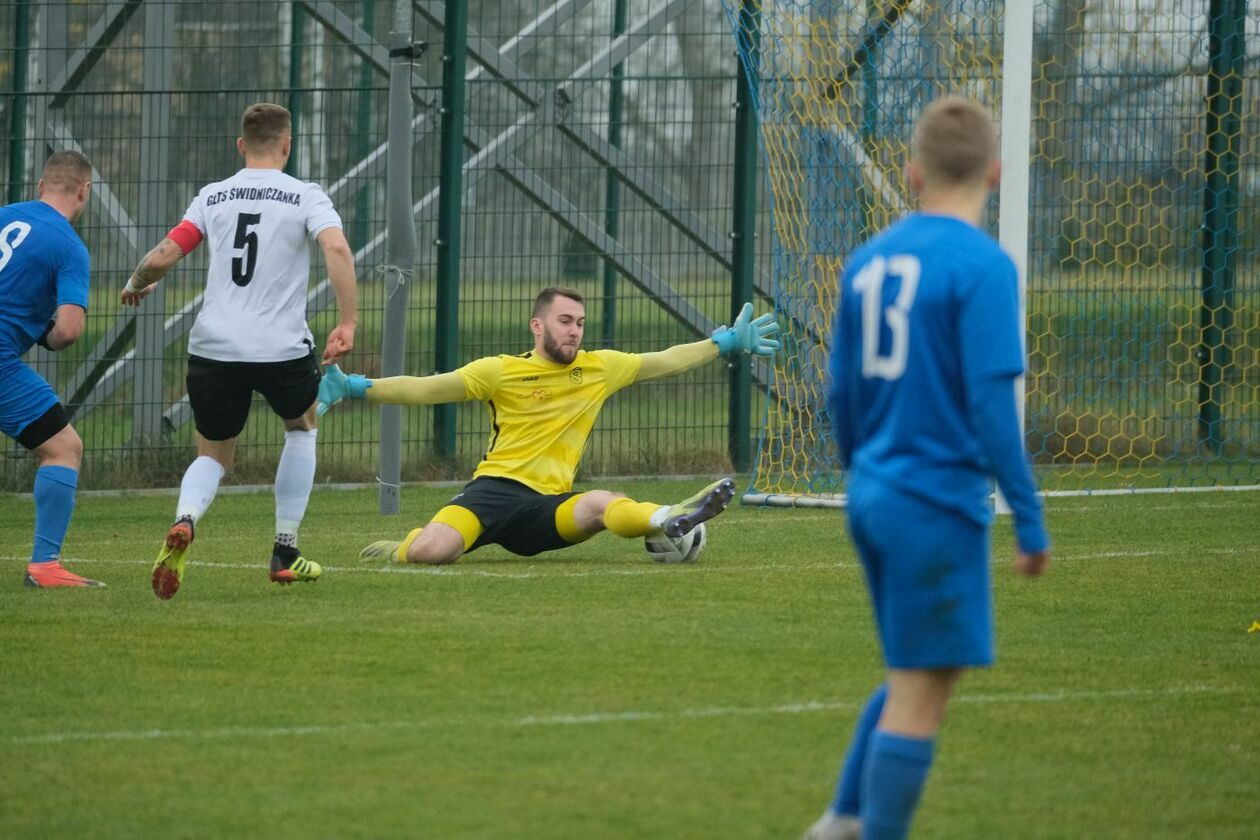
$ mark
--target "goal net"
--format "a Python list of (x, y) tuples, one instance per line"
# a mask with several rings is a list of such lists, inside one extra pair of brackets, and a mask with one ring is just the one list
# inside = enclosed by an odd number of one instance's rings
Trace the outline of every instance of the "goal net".
[[(1257, 228), (1246, 223), (1260, 204), (1260, 164), (1243, 115), (1256, 113), (1257, 64), (1247, 62), (1242, 33), (1260, 22), (1241, 2), (1036, 0), (1027, 37), (1012, 44), (1002, 0), (723, 0), (758, 106), (768, 215), (761, 224), (772, 233), (776, 306), (786, 330), (747, 502), (826, 505), (844, 492), (825, 409), (827, 357), (840, 266), (855, 245), (909, 209), (901, 170), (913, 121), (927, 101), (955, 93), (979, 100), (1002, 117), (1004, 55), (1031, 55), (1031, 117), (1015, 127), (1003, 118), (1004, 158), (1013, 139), (1028, 137), (1031, 163), (1002, 177), (1022, 181), (1029, 219), (1023, 235), (1028, 364), (1024, 406), (1026, 440), (1044, 489), (1054, 492), (1109, 492), (1260, 484), (1260, 273), (1256, 265)], [(987, 218), (996, 236), (1002, 211), (995, 198)]]

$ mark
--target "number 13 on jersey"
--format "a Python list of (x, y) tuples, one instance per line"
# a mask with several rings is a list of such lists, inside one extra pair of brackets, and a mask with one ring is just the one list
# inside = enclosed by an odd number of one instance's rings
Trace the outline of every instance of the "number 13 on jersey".
[[(920, 274), (920, 262), (915, 256), (898, 255), (887, 258), (876, 256), (853, 278), (853, 289), (861, 296), (862, 348), (862, 375), (867, 378), (880, 378), (891, 381), (901, 378), (906, 368), (910, 336), (909, 310), (913, 304)], [(891, 304), (884, 307), (883, 292), (885, 281), (892, 276), (900, 279), (900, 288)], [(882, 334), (885, 324), (891, 336), (888, 354), (880, 354)]]

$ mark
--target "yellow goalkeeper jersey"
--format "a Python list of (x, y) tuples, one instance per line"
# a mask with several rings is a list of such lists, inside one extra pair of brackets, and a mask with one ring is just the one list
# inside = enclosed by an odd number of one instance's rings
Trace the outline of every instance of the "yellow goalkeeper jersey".
[(486, 454), (473, 475), (509, 478), (546, 494), (569, 492), (587, 440), (603, 403), (614, 393), (635, 381), (642, 363), (642, 356), (610, 350), (580, 351), (570, 365), (560, 365), (529, 352), (519, 356), (503, 355), (478, 359), (456, 370), (465, 383), (467, 399), (483, 401), (491, 413), (492, 426)]

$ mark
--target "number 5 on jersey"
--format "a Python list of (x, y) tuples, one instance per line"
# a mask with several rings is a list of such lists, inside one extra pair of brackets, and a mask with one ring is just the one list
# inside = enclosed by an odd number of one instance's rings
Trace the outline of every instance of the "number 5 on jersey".
[(258, 233), (252, 229), (261, 222), (261, 213), (239, 213), (233, 247), (239, 251), (243, 249), (243, 253), (233, 258), (231, 263), (233, 283), (244, 288), (252, 279), (257, 261), (258, 247)]
[[(880, 378), (891, 381), (898, 379), (904, 374), (907, 361), (909, 338), (909, 311), (914, 301), (920, 274), (920, 261), (914, 256), (898, 255), (887, 259), (877, 256), (854, 277), (853, 287), (862, 297), (862, 375), (867, 378)], [(899, 277), (901, 282), (897, 295), (891, 305), (884, 307), (882, 293), (885, 280), (889, 277)], [(886, 355), (880, 353), (882, 328), (885, 323), (891, 335), (889, 351)]]

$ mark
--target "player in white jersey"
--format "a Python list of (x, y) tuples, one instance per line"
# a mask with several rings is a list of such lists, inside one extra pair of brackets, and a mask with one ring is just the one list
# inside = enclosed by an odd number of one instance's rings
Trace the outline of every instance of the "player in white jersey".
[(336, 210), (320, 186), (285, 175), (292, 140), (290, 112), (276, 104), (258, 103), (245, 110), (237, 146), (246, 166), (230, 178), (204, 187), (192, 201), (181, 223), (143, 258), (121, 293), (122, 303), (137, 306), (169, 269), (206, 239), (211, 252), (203, 304), (190, 334), (187, 388), (196, 428), (197, 457), (184, 474), (176, 515), (154, 566), (152, 585), (157, 597), (168, 600), (179, 589), (195, 527), (214, 498), (222, 475), (233, 466), (237, 438), (246, 423), (253, 392), (261, 393), (285, 424), (286, 439), (276, 475), (276, 533), (269, 578), (280, 584), (317, 580), (323, 569), (298, 553), (297, 534), (313, 485), (316, 456), (316, 398), (321, 373), (305, 311), (310, 265), (310, 240), (320, 244), (341, 317), (327, 339), (321, 363), (331, 364), (353, 348), (357, 317), (354, 260)]

